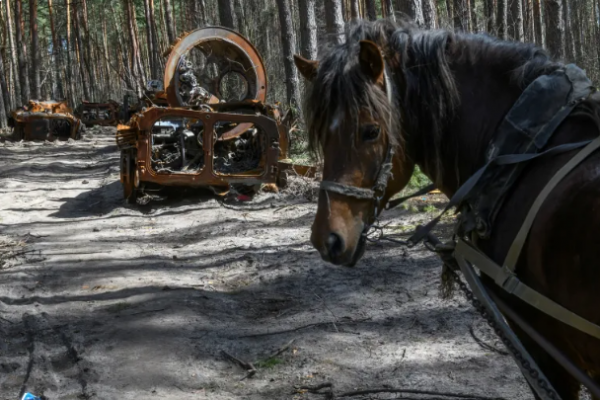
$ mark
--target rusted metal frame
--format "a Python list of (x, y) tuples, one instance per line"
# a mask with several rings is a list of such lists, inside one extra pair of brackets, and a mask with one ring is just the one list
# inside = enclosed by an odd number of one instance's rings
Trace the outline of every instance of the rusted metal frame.
[[(137, 144), (136, 171), (138, 175), (135, 179), (140, 182), (154, 183), (166, 186), (226, 186), (232, 183), (275, 183), (279, 174), (278, 163), (280, 152), (280, 133), (276, 121), (269, 117), (262, 115), (250, 115), (226, 113), (217, 113), (177, 108), (152, 108), (136, 118), (133, 129), (138, 131)], [(152, 128), (157, 121), (166, 117), (183, 117), (200, 120), (204, 123), (203, 149), (205, 156), (204, 167), (197, 173), (183, 173), (179, 172), (161, 173), (155, 172), (151, 165), (151, 149), (150, 138)], [(260, 175), (243, 174), (229, 174), (219, 173), (214, 170), (213, 154), (215, 141), (214, 136), (214, 126), (217, 121), (222, 121), (251, 124), (261, 129), (266, 136), (266, 150), (263, 154), (260, 165), (264, 166), (263, 171)]]
[[(118, 104), (112, 102), (106, 103), (97, 103), (87, 102), (83, 101), (81, 108), (81, 113), (80, 117), (86, 126), (100, 125), (101, 126), (115, 126), (118, 124), (119, 116), (119, 108)], [(85, 112), (93, 109), (102, 110), (108, 110), (111, 116), (110, 118), (106, 119), (85, 119)]]

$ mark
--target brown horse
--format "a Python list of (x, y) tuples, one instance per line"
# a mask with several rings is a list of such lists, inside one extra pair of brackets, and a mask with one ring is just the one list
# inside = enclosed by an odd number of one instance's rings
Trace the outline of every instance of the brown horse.
[[(540, 76), (550, 74), (563, 66), (550, 60), (543, 50), (528, 44), (503, 42), (483, 35), (455, 34), (444, 31), (423, 31), (407, 25), (398, 26), (388, 21), (367, 22), (359, 21), (349, 27), (343, 44), (327, 49), (319, 62), (295, 56), (296, 66), (304, 77), (311, 82), (305, 109), (311, 147), (324, 158), (323, 180), (334, 183), (331, 190), (321, 190), (311, 241), (324, 259), (338, 265), (354, 266), (365, 251), (364, 230), (389, 199), (406, 185), (416, 165), (449, 197), (485, 163), (487, 147), (504, 117), (528, 85)], [(537, 216), (517, 265), (517, 275), (524, 283), (563, 306), (595, 324), (600, 323), (600, 192), (600, 155), (597, 151), (577, 167), (554, 189)], [(490, 237), (477, 242), (478, 247), (500, 265), (536, 196), (556, 171), (570, 159), (575, 151), (531, 161), (510, 191), (494, 223)], [(561, 323), (506, 294), (488, 280), (487, 286), (505, 299), (532, 325), (595, 379), (600, 380), (600, 341)], [(599, 135), (600, 95), (595, 94), (577, 106), (585, 107), (594, 118), (573, 113), (557, 128), (547, 147), (592, 139)], [(520, 330), (514, 329), (563, 399), (576, 399), (581, 385)], [(392, 157), (392, 175), (383, 192), (370, 199), (386, 158)], [(336, 186), (364, 188), (363, 199), (345, 193)]]

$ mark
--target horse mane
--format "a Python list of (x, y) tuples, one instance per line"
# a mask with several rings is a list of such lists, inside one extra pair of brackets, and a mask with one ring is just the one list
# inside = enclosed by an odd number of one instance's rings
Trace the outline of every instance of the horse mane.
[[(551, 61), (545, 51), (531, 44), (503, 41), (484, 34), (455, 33), (445, 30), (422, 30), (406, 20), (395, 23), (389, 20), (366, 21), (358, 20), (347, 25), (344, 43), (323, 49), (317, 76), (308, 88), (305, 105), (309, 147), (315, 155), (319, 155), (322, 144), (331, 131), (343, 132), (353, 144), (357, 130), (358, 111), (366, 108), (374, 115), (390, 121), (385, 128), (392, 145), (398, 146), (406, 143), (417, 148), (426, 167), (439, 181), (443, 173), (439, 164), (444, 147), (451, 146), (450, 141), (444, 141), (445, 130), (456, 117), (456, 111), (460, 104), (460, 90), (455, 79), (454, 70), (465, 63), (509, 75), (511, 83), (523, 90), (540, 75), (551, 73), (563, 65)], [(394, 98), (395, 104), (390, 104), (382, 90), (370, 84), (358, 66), (359, 40), (369, 40), (374, 42), (382, 49), (395, 89)]]

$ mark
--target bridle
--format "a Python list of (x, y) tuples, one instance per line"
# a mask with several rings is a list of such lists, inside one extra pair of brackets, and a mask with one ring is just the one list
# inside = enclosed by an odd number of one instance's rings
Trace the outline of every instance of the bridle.
[[(386, 156), (380, 167), (374, 186), (370, 189), (356, 186), (348, 185), (333, 181), (322, 181), (320, 185), (320, 190), (358, 199), (363, 200), (371, 200), (373, 205), (371, 214), (362, 232), (361, 240), (365, 240), (379, 213), (379, 208), (386, 191), (389, 181), (393, 177), (392, 168), (393, 166), (394, 146), (388, 141)], [(393, 106), (393, 87), (387, 69), (387, 64), (384, 62), (384, 72), (385, 90), (390, 106)]]

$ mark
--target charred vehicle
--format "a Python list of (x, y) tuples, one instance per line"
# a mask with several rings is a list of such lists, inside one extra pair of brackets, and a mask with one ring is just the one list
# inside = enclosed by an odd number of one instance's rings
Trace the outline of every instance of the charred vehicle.
[(76, 114), (87, 127), (98, 125), (103, 126), (117, 126), (119, 122), (120, 105), (116, 102), (111, 100), (105, 103), (96, 103), (85, 101), (84, 100), (77, 110)]
[(53, 141), (58, 140), (65, 141), (69, 139), (77, 140), (81, 138), (83, 127), (80, 120), (73, 115), (73, 111), (68, 106), (66, 101), (40, 101), (30, 100), (28, 104), (22, 108), (12, 112), (8, 124), (14, 128), (12, 140), (42, 140)]
[(118, 126), (117, 143), (121, 150), (121, 179), (126, 199), (132, 203), (145, 193), (160, 189), (165, 186), (208, 187), (220, 194), (226, 193), (231, 185), (243, 185), (247, 187), (259, 187), (264, 183), (278, 183), (282, 181), (280, 170), (286, 167), (289, 143), (289, 115), (284, 117), (278, 107), (265, 104), (267, 84), (264, 66), (256, 50), (245, 38), (228, 29), (212, 27), (196, 30), (182, 37), (173, 47), (166, 65), (164, 81), (165, 93), (158, 92), (159, 98), (166, 95), (169, 107), (160, 107), (156, 102), (134, 114), (128, 124)]

